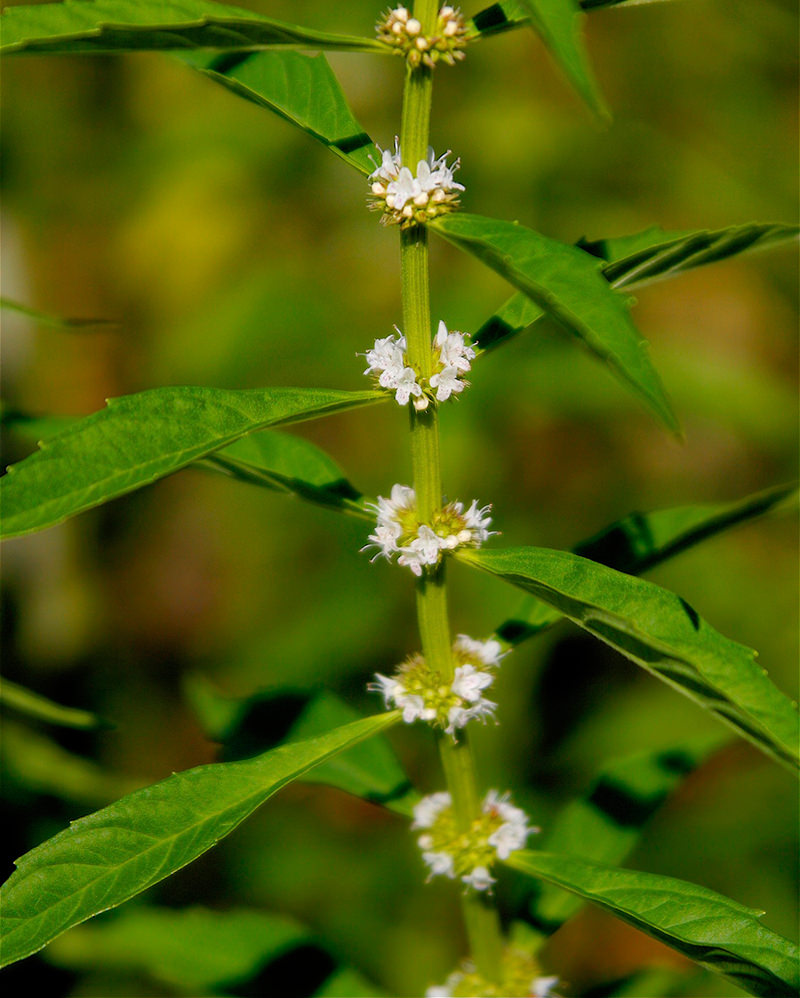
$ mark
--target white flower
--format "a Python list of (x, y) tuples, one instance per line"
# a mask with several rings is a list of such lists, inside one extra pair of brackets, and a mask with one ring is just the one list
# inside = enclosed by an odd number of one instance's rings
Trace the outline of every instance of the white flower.
[(444, 875), (452, 879), (455, 875), (454, 868), (454, 860), (452, 855), (446, 852), (424, 851), (422, 857), (425, 863), (429, 866), (430, 872), (430, 876)]
[(530, 998), (556, 998), (553, 991), (554, 987), (558, 984), (559, 979), (556, 975), (546, 977), (538, 977), (533, 980), (531, 987), (531, 994)]
[(381, 163), (369, 177), (371, 194), (370, 206), (384, 211), (382, 222), (397, 223), (404, 227), (424, 223), (458, 206), (458, 194), (466, 188), (454, 181), (454, 171), (460, 167), (460, 161), (456, 159), (451, 167), (446, 162), (449, 151), (437, 159), (433, 150), (429, 148), (427, 158), (418, 162), (415, 176), (409, 166), (402, 165), (399, 145), (395, 139), (395, 151), (381, 150)]
[(436, 397), (437, 401), (442, 402), (447, 401), (453, 393), (460, 393), (465, 388), (467, 383), (458, 379), (459, 372), (455, 366), (447, 366), (441, 371), (431, 376), (429, 382), (432, 388), (436, 388)]
[(401, 405), (406, 405), (411, 395), (416, 396), (422, 396), (422, 390), (416, 380), (416, 374), (412, 367), (405, 367), (400, 375), (391, 387), (396, 388), (395, 399)]
[(416, 494), (412, 488), (396, 483), (392, 488), (390, 498), (378, 497), (377, 504), (369, 504), (378, 516), (375, 532), (369, 535), (369, 542), (363, 550), (375, 545), (379, 550), (372, 560), (381, 556), (389, 559), (399, 550), (398, 543), (403, 534), (403, 525), (400, 518), (413, 510), (416, 504)]
[(491, 509), (491, 505), (487, 505), (479, 509), (477, 503), (474, 499), (468, 510), (464, 513), (465, 529), (470, 535), (468, 540), (462, 540), (462, 543), (481, 544), (493, 534), (488, 528), (492, 521), (488, 514)]
[(450, 793), (446, 791), (442, 791), (424, 797), (414, 806), (412, 829), (425, 828), (431, 827), (441, 811), (453, 805)]
[(465, 700), (473, 703), (481, 699), (481, 691), (491, 684), (494, 678), (490, 673), (478, 671), (472, 665), (458, 666), (455, 670), (455, 676), (452, 686), (453, 693)]
[(509, 803), (506, 795), (499, 795), (494, 789), (487, 793), (483, 803), (483, 811), (487, 814), (494, 814), (500, 817), (503, 823), (488, 837), (488, 843), (495, 848), (499, 859), (504, 860), (514, 851), (524, 848), (528, 837), (532, 834), (537, 833), (540, 829), (528, 826), (528, 819), (525, 812)]
[(477, 866), (468, 874), (462, 876), (461, 879), (464, 884), (478, 891), (483, 891), (488, 889), (497, 881), (489, 873), (488, 869), (484, 866)]
[(378, 692), (382, 694), (384, 698), (384, 702), (387, 709), (392, 705), (398, 695), (402, 695), (403, 689), (402, 685), (399, 681), (392, 677), (387, 677), (379, 673), (376, 673), (377, 682), (368, 684), (367, 689), (374, 692)]
[(423, 566), (436, 565), (440, 559), (441, 547), (440, 539), (429, 526), (424, 524), (419, 526), (417, 536), (411, 543), (399, 548), (400, 554), (397, 564), (409, 567), (414, 574), (419, 577), (422, 573)]
[(464, 634), (459, 634), (454, 643), (454, 650), (456, 654), (466, 659), (476, 660), (489, 667), (498, 666), (504, 654), (500, 642), (495, 639), (490, 639), (484, 642), (473, 639)]
[(448, 725), (445, 729), (446, 733), (454, 735), (456, 729), (463, 727), (471, 720), (476, 719), (483, 721), (487, 716), (492, 716), (498, 704), (482, 698), (468, 707), (456, 706), (451, 708), (448, 714)]
[(434, 342), (434, 348), (438, 352), (440, 361), (444, 366), (455, 366), (460, 373), (470, 370), (471, 362), (475, 357), (475, 351), (465, 340), (465, 334), (457, 331), (448, 331), (444, 321), (440, 320)]

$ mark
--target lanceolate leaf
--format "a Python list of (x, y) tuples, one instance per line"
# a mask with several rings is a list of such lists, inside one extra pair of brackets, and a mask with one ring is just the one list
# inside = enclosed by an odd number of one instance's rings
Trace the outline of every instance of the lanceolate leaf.
[[(479, 38), (528, 25), (531, 20), (528, 4), (523, 0), (505, 0), (502, 2), (493, 4), (474, 16), (470, 23), (472, 30)], [(645, 3), (662, 2), (664, 0), (579, 0), (578, 6), (586, 11), (603, 7), (622, 6), (632, 6)]]
[(523, 851), (511, 854), (507, 864), (524, 873), (544, 879), (597, 905), (705, 967), (722, 975), (751, 994), (765, 998), (789, 998), (796, 995), (800, 984), (800, 962), (797, 948), (788, 940), (762, 925), (759, 920), (762, 913), (745, 907), (706, 888), (669, 877), (597, 865), (577, 858), (545, 852)]
[(536, 595), (572, 621), (704, 707), (764, 751), (794, 768), (798, 763), (798, 716), (796, 707), (773, 684), (755, 661), (755, 652), (718, 634), (681, 598), (649, 582), (616, 571), (569, 552), (529, 547), (465, 552), (459, 558)]
[(595, 81), (582, 40), (581, 31), (583, 17), (578, 0), (522, 0), (521, 5), (527, 11), (533, 27), (575, 88), (588, 105), (601, 119), (608, 120), (610, 116)]
[(313, 739), (282, 746), (247, 761), (206, 765), (173, 776), (157, 784), (135, 792), (108, 807), (82, 819), (21, 858), (2, 891), (2, 919), (0, 923), (0, 958), (3, 966), (34, 953), (65, 930), (127, 900), (180, 869), (209, 849), (279, 789), (343, 750), (386, 729), (399, 719), (396, 711), (360, 720)]
[(9, 537), (44, 529), (82, 511), (150, 483), (220, 449), (248, 433), (275, 424), (297, 422), (379, 401), (382, 393), (288, 388), (233, 390), (193, 387), (168, 387), (110, 400), (106, 409), (82, 419), (42, 445), (41, 449), (10, 469), (0, 483), (3, 511), (2, 536)]
[(265, 52), (223, 54), (195, 53), (179, 56), (182, 60), (211, 79), (244, 98), (273, 111), (323, 143), (333, 152), (365, 175), (371, 174), (381, 154), (353, 115), (339, 84), (324, 55), (308, 56), (295, 52), (263, 51)]
[(93, 318), (65, 318), (41, 311), (19, 303), (6, 298), (0, 298), (0, 309), (16, 313), (32, 320), (42, 326), (71, 331), (89, 331), (101, 328), (105, 329), (112, 328), (118, 325), (113, 320)]
[(319, 49), (325, 48), (377, 52), (390, 51), (375, 39), (335, 35), (281, 22), (238, 7), (201, 0), (75, 0), (7, 8), (0, 20), (3, 53), (87, 53), (198, 48), (245, 50), (270, 46), (284, 46)]
[(275, 431), (264, 431), (243, 438), (215, 453), (201, 463), (208, 467), (244, 481), (282, 492), (296, 495), (313, 503), (351, 513), (365, 519), (371, 518), (361, 501), (361, 493), (350, 483), (337, 463), (316, 445), (304, 439)]
[[(724, 735), (693, 739), (665, 750), (644, 753), (614, 761), (605, 765), (584, 796), (566, 805), (549, 825), (543, 844), (546, 850), (613, 865), (622, 863), (638, 840), (643, 827), (671, 793), (714, 751), (728, 740)], [(542, 936), (549, 936), (581, 907), (582, 899), (549, 884), (535, 883), (528, 918)]]
[[(753, 250), (780, 246), (796, 240), (800, 230), (795, 226), (751, 223), (713, 231), (665, 232), (656, 226), (628, 236), (591, 242), (584, 240), (578, 243), (579, 248), (603, 261), (600, 272), (614, 288), (631, 288), (678, 275), (688, 270)], [(514, 294), (490, 319), (483, 324), (474, 337), (483, 350), (491, 349), (541, 318), (545, 313), (523, 293)]]
[(602, 276), (600, 262), (578, 249), (545, 237), (519, 224), (459, 212), (437, 220), (428, 226), (461, 249), (472, 254), (499, 273), (563, 326), (580, 338), (592, 352), (609, 364), (612, 370), (645, 401), (654, 413), (675, 433), (679, 428), (658, 376), (649, 358), (648, 345), (635, 328), (624, 300), (612, 290)]
[[(780, 486), (745, 498), (734, 503), (720, 504), (688, 505), (644, 514), (633, 513), (605, 528), (593, 537), (575, 546), (574, 553), (622, 572), (639, 575), (704, 540), (775, 509), (797, 495), (797, 490), (792, 486)], [(497, 635), (510, 644), (516, 645), (563, 618), (557, 610), (535, 597), (528, 597), (512, 619), (505, 621), (497, 630)]]
[(797, 226), (772, 223), (763, 224), (751, 223), (713, 231), (704, 230), (684, 233), (668, 233), (656, 226), (627, 237), (590, 242), (583, 240), (578, 245), (587, 252), (607, 262), (603, 269), (604, 276), (616, 288), (640, 286), (677, 275), (687, 270), (729, 258), (753, 250), (772, 248), (797, 240), (800, 230)]
[(89, 730), (104, 727), (107, 723), (96, 715), (81, 709), (58, 704), (35, 692), (4, 679), (0, 683), (0, 705), (10, 708), (29, 717), (60, 726), (78, 729)]

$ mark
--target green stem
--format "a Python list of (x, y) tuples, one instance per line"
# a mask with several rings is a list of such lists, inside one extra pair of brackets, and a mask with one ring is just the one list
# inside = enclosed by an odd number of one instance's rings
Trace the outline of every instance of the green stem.
[[(406, 338), (408, 363), (426, 380), (431, 374), (432, 360), (427, 231), (417, 225), (401, 230), (401, 250), (403, 329)], [(450, 682), (454, 676), (447, 602), (446, 571), (443, 563), (434, 571), (426, 571), (418, 581), (416, 589), (417, 614), (423, 652), (429, 665)], [(420, 520), (429, 524), (442, 503), (438, 416), (435, 404), (420, 413), (411, 408), (410, 420), (413, 479)], [(400, 144), (403, 162), (416, 173), (416, 164), (427, 155), (432, 97), (432, 77), (430, 68), (406, 69)], [(470, 891), (462, 896), (462, 909), (473, 958), (480, 973), (487, 979), (499, 982), (503, 943), (498, 914), (490, 898)], [(481, 812), (475, 764), (468, 740), (463, 735), (456, 743), (444, 734), (439, 740), (440, 754), (458, 825), (466, 831)], [(437, 0), (417, 0), (413, 15), (421, 22), (423, 32), (431, 31), (438, 9)]]

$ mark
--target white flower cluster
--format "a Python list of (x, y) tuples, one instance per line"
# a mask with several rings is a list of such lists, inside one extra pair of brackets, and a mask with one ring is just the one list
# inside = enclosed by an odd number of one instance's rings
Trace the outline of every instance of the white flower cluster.
[(394, 392), (396, 401), (401, 405), (407, 405), (411, 397), (416, 411), (423, 411), (428, 408), (430, 401), (445, 402), (453, 395), (461, 392), (470, 384), (461, 377), (470, 369), (475, 353), (466, 334), (456, 331), (449, 331), (444, 322), (440, 320), (433, 344), (432, 373), (427, 381), (406, 363), (407, 340), (396, 326), (396, 334), (376, 340), (372, 349), (366, 352), (367, 367), (363, 374), (377, 378), (380, 387)]
[(368, 690), (382, 694), (387, 709), (402, 708), (404, 722), (409, 723), (421, 720), (442, 728), (450, 735), (473, 719), (484, 720), (493, 715), (497, 705), (483, 696), (483, 691), (495, 680), (491, 670), (498, 667), (503, 653), (499, 642), (493, 639), (483, 642), (459, 634), (453, 646), (453, 657), (456, 664), (454, 677), (451, 683), (444, 683), (440, 674), (430, 669), (421, 654), (413, 655), (390, 677), (377, 673), (375, 682), (368, 685)]
[(427, 159), (418, 161), (416, 176), (402, 162), (399, 141), (396, 137), (394, 152), (382, 149), (382, 162), (368, 178), (371, 183), (370, 207), (384, 211), (381, 221), (387, 224), (399, 224), (403, 227), (424, 223), (458, 206), (459, 192), (466, 189), (453, 180), (454, 171), (461, 165), (458, 159), (449, 167), (446, 161), (450, 151), (437, 158), (432, 148), (428, 149)]
[(413, 67), (423, 65), (433, 68), (440, 59), (451, 65), (465, 57), (463, 50), (466, 45), (467, 27), (460, 10), (451, 6), (444, 6), (439, 10), (435, 27), (431, 35), (423, 35), (420, 21), (411, 16), (407, 8), (401, 6), (386, 12), (376, 26), (377, 38), (392, 47), (396, 53), (404, 56)]
[[(462, 998), (462, 996), (479, 996), (487, 993), (480, 985), (486, 983), (479, 980), (476, 974), (468, 971), (456, 971), (450, 975), (444, 985), (434, 986), (427, 989), (425, 998)], [(530, 983), (525, 993), (525, 998), (557, 998), (554, 989), (560, 979), (556, 976), (549, 976), (545, 977), (537, 976)], [(469, 986), (474, 983), (478, 983), (479, 990), (474, 990)], [(521, 991), (513, 993), (522, 995)], [(504, 989), (503, 994), (508, 994)]]
[(478, 507), (477, 499), (465, 510), (461, 502), (450, 502), (435, 513), (431, 524), (421, 523), (417, 515), (415, 490), (397, 483), (392, 489), (390, 498), (378, 497), (378, 504), (369, 504), (377, 515), (376, 529), (369, 537), (369, 542), (362, 551), (373, 546), (379, 549), (373, 560), (381, 556), (390, 559), (397, 554), (397, 564), (409, 567), (416, 576), (421, 576), (424, 568), (438, 565), (443, 552), (462, 546), (478, 547), (495, 532), (488, 530), (492, 518), (488, 516), (491, 506)]
[(417, 840), (431, 876), (442, 875), (452, 878), (459, 877), (466, 887), (481, 891), (488, 890), (495, 881), (488, 869), (496, 859), (505, 860), (514, 851), (524, 848), (528, 837), (540, 829), (529, 826), (526, 813), (510, 803), (507, 794), (501, 795), (490, 789), (483, 802), (481, 814), (466, 832), (460, 831), (456, 823), (450, 793), (442, 792), (424, 797), (415, 807), (412, 829), (421, 829), (425, 831)]

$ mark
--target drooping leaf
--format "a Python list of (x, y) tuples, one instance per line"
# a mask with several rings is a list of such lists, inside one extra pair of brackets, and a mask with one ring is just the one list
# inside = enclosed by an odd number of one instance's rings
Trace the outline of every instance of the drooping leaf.
[[(633, 513), (603, 529), (599, 533), (575, 546), (574, 553), (625, 573), (639, 575), (702, 541), (778, 508), (797, 497), (797, 490), (792, 486), (781, 486), (746, 497), (734, 503), (690, 505), (646, 513)], [(557, 610), (533, 596), (528, 596), (514, 615), (503, 623), (495, 632), (503, 640), (514, 646), (557, 622), (563, 617)]]
[(274, 959), (298, 946), (314, 940), (310, 930), (293, 919), (281, 915), (242, 908), (233, 908), (219, 911), (198, 907), (175, 909), (142, 906), (119, 912), (113, 919), (80, 927), (54, 941), (48, 952), (48, 959), (60, 966), (80, 971), (104, 968), (147, 973), (148, 977), (187, 995), (215, 994), (226, 985), (240, 985), (257, 974)]
[(63, 706), (31, 690), (4, 679), (0, 679), (0, 705), (10, 708), (31, 718), (60, 726), (78, 729), (91, 730), (107, 726), (107, 722), (90, 712), (78, 708)]
[(380, 153), (354, 116), (335, 76), (323, 54), (309, 56), (289, 51), (261, 51), (263, 52), (223, 54), (195, 53), (183, 54), (179, 58), (199, 72), (242, 97), (274, 112), (321, 142), (333, 152), (365, 175), (371, 174), (380, 160)]
[[(542, 845), (548, 851), (612, 865), (622, 864), (638, 840), (644, 826), (672, 792), (700, 765), (728, 739), (723, 734), (692, 739), (665, 749), (643, 753), (614, 761), (604, 766), (584, 796), (566, 805), (550, 823)], [(549, 884), (537, 883), (529, 903), (528, 919), (542, 936), (549, 936), (581, 907), (582, 899)]]
[[(629, 236), (593, 241), (580, 240), (577, 246), (603, 262), (600, 271), (613, 288), (631, 288), (675, 276), (696, 267), (726, 259), (745, 252), (781, 246), (797, 239), (799, 227), (770, 223), (752, 223), (712, 231), (666, 232), (656, 225)], [(522, 293), (517, 293), (505, 302), (498, 311), (483, 324), (474, 336), (482, 350), (491, 349), (525, 329), (544, 315), (544, 311)]]
[(569, 552), (530, 547), (468, 552), (458, 555), (459, 559), (497, 576), (534, 594), (566, 617), (699, 704), (765, 752), (794, 769), (798, 764), (798, 716), (796, 706), (773, 685), (763, 669), (755, 663), (755, 652), (716, 633), (682, 598), (649, 582), (621, 573)]
[(796, 995), (800, 984), (800, 955), (794, 944), (761, 924), (759, 918), (763, 913), (746, 907), (704, 887), (668, 877), (598, 865), (570, 856), (544, 852), (522, 851), (511, 854), (508, 865), (530, 876), (542, 878), (593, 903), (681, 953), (706, 968), (720, 974), (748, 992), (761, 998), (789, 998)]
[(601, 262), (578, 249), (545, 237), (519, 224), (457, 212), (435, 220), (429, 227), (462, 250), (474, 255), (520, 290), (539, 307), (576, 336), (632, 389), (671, 430), (679, 433), (679, 427), (648, 353), (648, 345), (635, 328), (625, 301), (610, 288), (601, 273)]
[(313, 503), (353, 514), (364, 519), (372, 519), (361, 500), (361, 493), (351, 484), (338, 464), (328, 455), (310, 441), (277, 431), (263, 431), (243, 438), (204, 459), (202, 463), (210, 468), (232, 476), (240, 480), (297, 496)]
[(115, 321), (106, 319), (92, 318), (67, 318), (58, 316), (38, 310), (4, 297), (0, 300), (0, 309), (22, 315), (33, 320), (40, 325), (71, 331), (89, 331), (93, 329), (114, 327), (118, 325)]
[(321, 49), (325, 48), (386, 53), (389, 49), (375, 39), (336, 35), (274, 20), (252, 11), (206, 0), (63, 0), (63, 2), (9, 7), (0, 17), (0, 50), (4, 53), (98, 53), (205, 48), (241, 51), (273, 46)]
[(230, 390), (195, 387), (167, 387), (110, 400), (106, 409), (79, 420), (60, 434), (43, 443), (42, 449), (10, 468), (0, 483), (3, 513), (2, 537), (12, 537), (46, 528), (80, 512), (152, 482), (218, 450), (250, 432), (272, 425), (297, 422), (379, 401), (381, 393), (285, 388)]
[(136, 791), (106, 808), (72, 823), (70, 827), (23, 856), (1, 892), (0, 961), (3, 966), (33, 954), (67, 929), (120, 904), (187, 865), (218, 842), (275, 792), (342, 750), (383, 731), (399, 719), (395, 711), (360, 720), (313, 739), (281, 746), (247, 761), (206, 765), (172, 776), (155, 785)]
[[(359, 713), (329, 690), (307, 690), (281, 687), (264, 689), (243, 698), (222, 697), (203, 677), (192, 677), (186, 684), (186, 693), (207, 735), (222, 745), (222, 758), (229, 761), (245, 758), (281, 743), (306, 739), (359, 718)], [(314, 768), (303, 781), (332, 786), (405, 815), (410, 815), (418, 796), (386, 738), (379, 736), (345, 751), (333, 759)]]
[(578, 0), (520, 0), (521, 5), (527, 12), (533, 27), (576, 90), (592, 110), (601, 120), (608, 121), (611, 116), (601, 95), (590, 66), (581, 35), (583, 16)]

